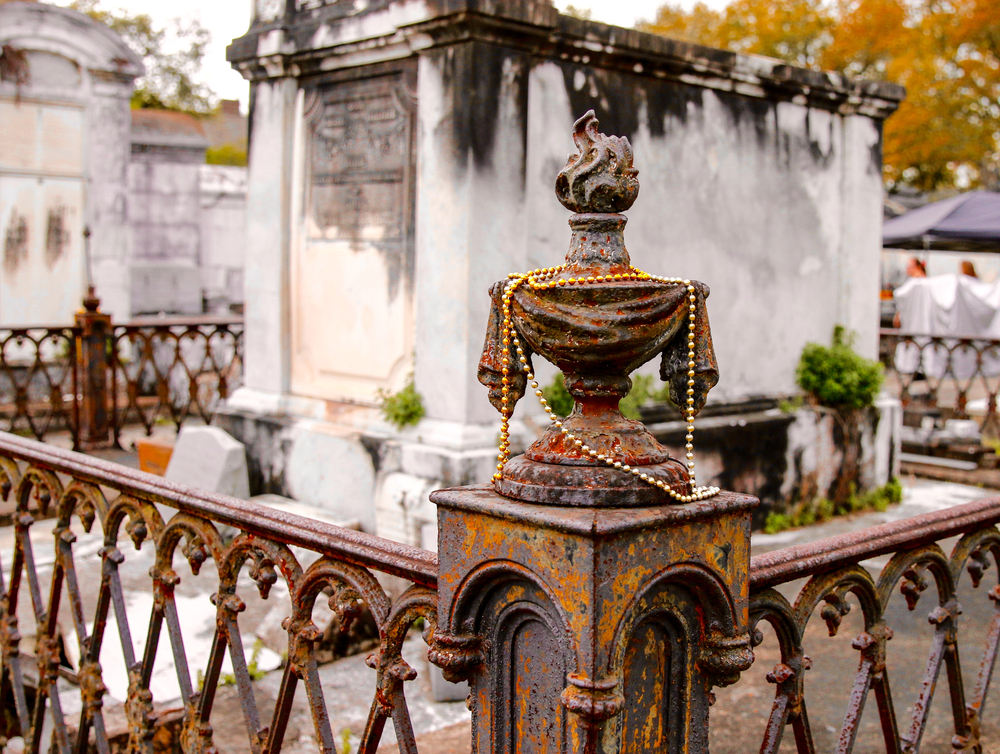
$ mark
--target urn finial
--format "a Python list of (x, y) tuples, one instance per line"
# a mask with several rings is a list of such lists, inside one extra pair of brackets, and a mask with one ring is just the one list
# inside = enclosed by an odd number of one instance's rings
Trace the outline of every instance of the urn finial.
[(599, 123), (592, 109), (575, 122), (573, 136), (578, 152), (569, 156), (567, 163), (556, 179), (555, 187), (557, 198), (568, 209), (577, 213), (619, 213), (629, 209), (637, 197), (639, 189), (638, 170), (633, 167), (633, 152), (627, 137), (608, 136), (599, 132)]
[[(493, 303), (478, 376), (490, 389), (490, 401), (503, 415), (494, 484), (500, 495), (534, 504), (622, 507), (705, 500), (715, 495), (719, 488), (695, 484), (692, 425), (718, 375), (705, 304), (707, 286), (685, 278), (653, 276), (632, 266), (624, 244), (625, 211), (634, 203), (639, 188), (631, 145), (626, 138), (602, 135), (593, 110), (577, 120), (573, 137), (578, 149), (556, 180), (556, 193), (561, 203), (572, 211), (570, 249), (563, 264), (510, 275), (491, 289)], [(629, 374), (659, 354), (660, 377), (669, 384), (669, 395), (687, 421), (687, 463), (674, 459), (641, 422), (623, 417), (618, 406), (632, 386)], [(510, 422), (515, 404), (532, 386), (551, 425), (522, 455), (511, 457)], [(533, 370), (533, 354), (548, 360), (560, 370), (575, 404), (569, 416), (561, 417), (547, 403)]]

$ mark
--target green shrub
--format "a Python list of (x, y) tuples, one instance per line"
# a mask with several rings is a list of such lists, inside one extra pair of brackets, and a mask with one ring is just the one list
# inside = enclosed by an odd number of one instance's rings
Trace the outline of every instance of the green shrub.
[(797, 527), (804, 526), (809, 526), (817, 522), (816, 512), (812, 506), (803, 506), (793, 517), (792, 524)]
[(555, 414), (561, 417), (568, 416), (571, 412), (575, 402), (565, 385), (564, 375), (560, 372), (557, 372), (552, 381), (546, 386), (542, 388), (543, 396)]
[(400, 430), (408, 426), (415, 425), (425, 416), (425, 410), (421, 395), (416, 391), (412, 374), (400, 392), (392, 393), (380, 388), (377, 393), (383, 417), (391, 424)]
[[(620, 401), (619, 409), (623, 415), (630, 419), (639, 420), (640, 416), (639, 408), (650, 402), (661, 402), (669, 400), (669, 388), (666, 384), (660, 390), (653, 390), (654, 376), (637, 374), (632, 376), (632, 387), (629, 393)], [(551, 382), (546, 386), (542, 388), (544, 397), (555, 413), (562, 417), (568, 416), (574, 406), (574, 400), (566, 388), (563, 373), (557, 373)]]
[(849, 500), (849, 512), (872, 510), (883, 512), (887, 510), (889, 505), (901, 502), (902, 498), (902, 485), (895, 477), (885, 485), (860, 495), (853, 494)]
[(831, 518), (835, 515), (835, 507), (833, 501), (827, 498), (823, 497), (815, 500), (813, 504), (815, 506), (817, 519), (819, 522), (823, 522)]
[(882, 488), (890, 504), (896, 504), (901, 502), (903, 497), (903, 490), (901, 482), (897, 478), (893, 478)]
[(653, 382), (653, 377), (649, 375), (638, 375), (632, 375), (632, 387), (627, 395), (619, 402), (619, 411), (629, 419), (640, 420), (639, 408), (648, 402), (653, 396), (651, 389)]
[[(258, 639), (255, 642), (252, 651), (251, 657), (247, 664), (247, 669), (248, 675), (251, 681), (256, 681), (265, 678), (268, 673), (259, 667), (259, 662), (264, 646), (262, 641)], [(237, 682), (235, 673), (221, 673), (217, 684), (219, 687), (228, 686), (234, 686)], [(196, 676), (196, 685), (199, 692), (203, 690), (205, 678), (202, 670), (198, 668)]]
[(853, 350), (850, 338), (845, 338), (845, 329), (838, 325), (834, 330), (832, 345), (828, 346), (808, 342), (803, 350), (796, 372), (796, 381), (800, 388), (810, 395), (821, 405), (836, 409), (859, 409), (872, 405), (880, 389), (883, 378), (882, 366), (878, 362), (864, 358)]
[(791, 414), (796, 412), (803, 406), (803, 400), (801, 395), (797, 395), (787, 399), (781, 399), (779, 402), (778, 407), (781, 412), (785, 414)]
[(206, 151), (206, 164), (240, 166), (247, 167), (247, 155), (246, 151), (232, 144), (226, 144), (218, 147), (209, 147)]
[(792, 527), (791, 517), (786, 514), (775, 512), (769, 513), (765, 523), (764, 532), (767, 534), (775, 534)]
[(838, 505), (824, 497), (801, 501), (788, 512), (784, 513), (772, 511), (765, 520), (764, 533), (773, 534), (789, 529), (824, 522), (835, 516), (848, 515), (852, 513), (871, 510), (883, 512), (892, 504), (902, 502), (902, 486), (898, 479), (893, 478), (885, 485), (860, 495), (856, 495), (856, 488), (851, 484), (851, 494), (845, 503)]
[(857, 496), (857, 485), (853, 482), (848, 483), (848, 494), (842, 501), (835, 501), (835, 515), (847, 515), (862, 509), (860, 508), (866, 501)]

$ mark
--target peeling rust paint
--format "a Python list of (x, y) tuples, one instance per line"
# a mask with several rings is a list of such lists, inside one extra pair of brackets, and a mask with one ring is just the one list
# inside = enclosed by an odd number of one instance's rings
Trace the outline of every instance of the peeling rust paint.
[[(625, 740), (638, 750), (698, 751), (711, 685), (732, 683), (750, 663), (746, 608), (749, 522), (756, 499), (726, 493), (703, 503), (624, 510), (549, 506), (512, 501), (483, 486), (438, 491), (431, 495), (439, 510), (439, 639), (467, 635), (478, 626), (482, 640), (482, 660), (465, 671), (477, 692), (473, 733), (476, 751), (612, 752)], [(509, 617), (537, 623), (535, 642), (518, 642), (522, 624)], [(718, 567), (718, 545), (733, 542), (728, 557), (732, 573)], [(552, 723), (567, 711), (565, 737)], [(673, 648), (668, 659), (660, 650), (666, 641)], [(511, 728), (504, 720), (523, 721)], [(559, 688), (557, 705), (551, 689)]]
[[(696, 281), (652, 277), (633, 268), (624, 240), (625, 213), (638, 196), (639, 183), (629, 140), (599, 133), (599, 124), (592, 109), (575, 122), (573, 137), (577, 149), (555, 180), (555, 196), (570, 212), (571, 237), (564, 265), (533, 272), (538, 276), (497, 282), (490, 290), (492, 304), (477, 378), (489, 389), (489, 401), (504, 416), (496, 489), (507, 498), (553, 505), (619, 507), (650, 505), (668, 502), (693, 493), (689, 466), (671, 456), (642, 424), (622, 417), (618, 403), (631, 389), (630, 373), (648, 361), (660, 357), (660, 378), (668, 384), (670, 399), (692, 422), (719, 378), (706, 305), (709, 288)], [(571, 415), (548, 426), (540, 439), (519, 456), (508, 460), (506, 427), (515, 403), (525, 394), (535, 355), (557, 366), (566, 377), (566, 388), (575, 401)]]
[[(68, 720), (51, 727), (60, 748), (72, 751), (82, 736), (99, 736), (104, 681), (98, 659), (121, 600), (119, 569), (128, 566), (132, 546), (102, 548), (103, 574), (96, 593), (98, 621), (83, 622), (78, 673), (66, 675), (60, 650), (59, 600), (82, 598), (75, 574), (73, 526), (102, 531), (111, 543), (153, 544), (154, 630), (182, 640), (172, 600), (180, 563), (196, 574), (209, 558), (218, 565), (218, 619), (205, 687), (214, 688), (223, 655), (233, 644), (242, 602), (236, 585), (242, 573), (265, 595), (282, 578), (290, 585), (289, 662), (274, 718), (257, 722), (247, 750), (271, 753), (279, 749), (290, 703), (300, 682), (315, 699), (313, 605), (324, 594), (345, 622), (363, 602), (379, 625), (379, 646), (369, 659), (377, 683), (361, 751), (373, 752), (387, 720), (407, 719), (403, 688), (415, 671), (401, 659), (402, 643), (414, 621), (423, 617), (431, 658), (451, 679), (470, 678), (476, 752), (621, 753), (632, 751), (705, 752), (711, 687), (731, 682), (750, 662), (750, 644), (761, 642), (760, 621), (773, 626), (782, 654), (768, 676), (776, 697), (761, 750), (776, 753), (790, 725), (798, 751), (814, 751), (805, 707), (805, 678), (811, 665), (803, 640), (807, 623), (816, 614), (837, 634), (853, 594), (864, 622), (852, 645), (860, 662), (839, 742), (849, 750), (864, 708), (879, 714), (887, 751), (916, 751), (932, 708), (954, 716), (953, 750), (972, 753), (982, 748), (980, 717), (1000, 646), (1000, 541), (1000, 499), (981, 501), (756, 558), (749, 566), (748, 530), (754, 499), (729, 493), (698, 504), (619, 510), (564, 508), (512, 502), (481, 486), (433, 493), (441, 515), (441, 563), (430, 553), (178, 485), (123, 467), (0, 433), (0, 494), (17, 504), (14, 556), (0, 581), (0, 627), (5, 735), (26, 735), (30, 747), (65, 678), (79, 685), (83, 709), (79, 731)], [(130, 659), (129, 737), (133, 747), (160, 750), (212, 751), (211, 698), (191, 689), (183, 709), (160, 715), (144, 690), (156, 653)], [(916, 699), (894, 704), (885, 663), (893, 632), (885, 619), (885, 606), (894, 595), (925, 615), (933, 641)], [(973, 662), (963, 685), (957, 583), (966, 576), (992, 606), (988, 631), (966, 638), (962, 650)], [(37, 517), (55, 514), (53, 583), (34, 614), (27, 594), (40, 584), (33, 564), (46, 542), (31, 533)], [(368, 568), (400, 576), (419, 583), (391, 601)], [(324, 703), (311, 708), (318, 745), (334, 745)], [(768, 586), (811, 576), (794, 605)], [(303, 570), (288, 546), (318, 551), (323, 557)], [(887, 553), (895, 554), (876, 577), (856, 564)], [(234, 525), (243, 532), (227, 544), (217, 536), (217, 524)], [(237, 670), (239, 694), (252, 705), (250, 680)], [(729, 542), (731, 574), (724, 574), (717, 553)], [(19, 640), (24, 624), (38, 637), (32, 651)], [(467, 529), (512, 535), (467, 540)], [(962, 535), (949, 555), (934, 542)], [(174, 507), (181, 513), (164, 522), (156, 505)], [(932, 705), (934, 692), (950, 697), (951, 705)], [(403, 738), (404, 751), (416, 751), (413, 736)], [(40, 686), (28, 680), (25, 669), (34, 669)]]

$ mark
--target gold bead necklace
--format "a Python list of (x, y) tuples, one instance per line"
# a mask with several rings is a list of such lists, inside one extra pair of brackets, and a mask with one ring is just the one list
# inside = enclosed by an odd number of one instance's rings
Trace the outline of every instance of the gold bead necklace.
[[(509, 422), (514, 410), (514, 402), (509, 400), (510, 373), (514, 368), (524, 371), (530, 384), (552, 424), (583, 453), (609, 466), (632, 474), (642, 481), (666, 491), (671, 497), (680, 502), (701, 500), (717, 495), (721, 488), (710, 486), (696, 486), (695, 467), (693, 447), (694, 417), (695, 353), (694, 348), (696, 299), (694, 287), (690, 280), (653, 276), (631, 266), (626, 274), (569, 278), (556, 278), (566, 269), (565, 264), (554, 267), (540, 268), (527, 273), (510, 273), (502, 295), (503, 328), (502, 333), (503, 352), (501, 412), (502, 418), (497, 469), (492, 481), (501, 480), (503, 467), (510, 458), (510, 433)], [(686, 286), (689, 304), (687, 405), (685, 411), (687, 425), (686, 446), (687, 465), (692, 490), (691, 494), (680, 494), (665, 482), (597, 451), (586, 444), (566, 428), (547, 403), (531, 369), (512, 322), (510, 304), (514, 292), (526, 281), (533, 290), (540, 291), (557, 287), (619, 281), (642, 280)], [(512, 358), (511, 345), (515, 347), (518, 360), (516, 364)]]

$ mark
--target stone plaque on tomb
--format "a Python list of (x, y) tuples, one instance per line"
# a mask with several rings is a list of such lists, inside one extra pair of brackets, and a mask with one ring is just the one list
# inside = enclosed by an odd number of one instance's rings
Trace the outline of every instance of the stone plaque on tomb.
[(302, 227), (292, 255), (294, 285), (292, 387), (299, 395), (336, 400), (373, 402), (379, 387), (398, 391), (412, 367), (413, 335), (412, 294), (413, 248), (413, 84), (405, 68), (367, 79), (328, 82), (304, 92), (303, 121), (306, 139), (302, 156)]
[(311, 124), (309, 203), (309, 237), (327, 239), (401, 241), (404, 234), (404, 227), (407, 170), (410, 153), (410, 114), (400, 100), (398, 77), (386, 77), (381, 79), (342, 85), (313, 96), (306, 116)]

